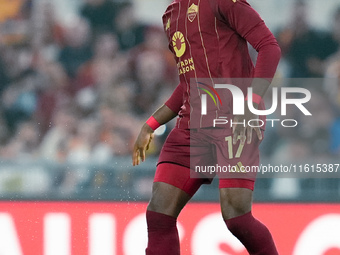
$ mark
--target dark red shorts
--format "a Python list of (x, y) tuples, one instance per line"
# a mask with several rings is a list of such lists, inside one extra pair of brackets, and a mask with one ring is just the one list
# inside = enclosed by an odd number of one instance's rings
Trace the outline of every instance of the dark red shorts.
[[(233, 146), (231, 131), (226, 129), (204, 129), (190, 130), (175, 128), (171, 132), (165, 142), (161, 151), (154, 181), (162, 181), (173, 185), (182, 189), (190, 194), (198, 189), (191, 189), (189, 184), (195, 187), (204, 183), (211, 183), (212, 179), (217, 175), (219, 178), (219, 188), (247, 188), (253, 190), (256, 176), (256, 171), (259, 164), (259, 147), (260, 143), (254, 131), (252, 143), (241, 146), (239, 140)], [(160, 166), (165, 163), (171, 163), (165, 166)], [(182, 185), (177, 182), (181, 180)], [(193, 180), (189, 181), (188, 178)]]

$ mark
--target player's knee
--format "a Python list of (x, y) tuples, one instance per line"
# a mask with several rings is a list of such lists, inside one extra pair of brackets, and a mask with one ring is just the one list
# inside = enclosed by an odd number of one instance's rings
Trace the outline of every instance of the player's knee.
[(147, 210), (171, 216), (177, 218), (178, 215), (181, 209), (176, 200), (170, 200), (165, 197), (161, 194), (155, 194), (154, 193), (147, 207)]
[(148, 212), (149, 211), (152, 211), (161, 213), (166, 209), (162, 207), (160, 203), (157, 203), (157, 199), (151, 198), (151, 199), (147, 207)]
[(187, 202), (190, 200), (191, 196), (190, 196), (180, 189), (166, 183), (159, 182), (155, 182), (153, 186), (152, 198), (149, 203), (147, 210), (165, 214), (177, 218), (178, 215)]
[(152, 196), (150, 200), (147, 209), (149, 211), (151, 211), (165, 214), (169, 214), (169, 212), (171, 209), (172, 200), (171, 202), (168, 197), (169, 196), (169, 192), (167, 192), (166, 186), (164, 187), (165, 184), (161, 183), (154, 183), (153, 187)]
[(251, 210), (251, 204), (249, 203), (245, 203), (239, 202), (241, 203), (229, 204), (221, 208), (223, 219), (226, 220), (240, 216), (250, 212)]
[(226, 190), (221, 190), (221, 208), (223, 219), (226, 220), (240, 216), (245, 214), (251, 211), (252, 201), (252, 191), (244, 189), (224, 189)]

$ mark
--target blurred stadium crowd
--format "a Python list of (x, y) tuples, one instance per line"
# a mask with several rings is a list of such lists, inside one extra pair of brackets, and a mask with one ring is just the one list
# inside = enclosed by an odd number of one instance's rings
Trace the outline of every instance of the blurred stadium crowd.
[[(53, 2), (42, 1), (39, 5), (30, 0), (0, 0), (0, 157), (2, 161), (39, 160), (44, 160), (61, 163), (94, 163), (103, 164), (111, 162), (115, 157), (128, 157), (140, 126), (151, 113), (166, 100), (177, 84), (177, 70), (161, 27), (143, 24), (135, 18), (134, 4), (126, 1), (118, 2), (107, 0), (86, 0), (78, 11), (78, 18), (68, 25), (60, 24), (55, 17)], [(275, 32), (283, 53), (282, 60), (277, 73), (277, 78), (315, 78), (315, 84), (309, 84), (305, 87), (312, 92), (313, 98), (308, 107), (313, 114), (313, 118), (304, 118), (297, 112), (290, 112), (291, 117), (299, 120), (299, 128), (289, 129), (278, 126), (266, 129), (266, 137), (262, 147), (262, 156), (273, 161), (288, 161), (314, 158), (323, 160), (340, 158), (340, 8), (329, 14), (331, 26), (328, 30), (317, 30), (309, 25), (308, 2), (296, 1), (292, 9), (292, 18), (288, 20), (286, 25)], [(168, 132), (166, 131), (156, 139), (150, 154), (157, 155)]]
[(129, 3), (115, 3), (110, 1), (94, 0), (85, 3), (79, 11), (79, 18), (64, 28), (54, 20), (53, 5), (46, 3), (39, 7), (39, 18), (32, 19), (33, 7), (32, 2), (26, 1), (17, 9), (17, 13), (10, 18), (2, 18), (0, 56), (1, 108), (0, 157), (8, 159), (19, 159), (23, 157), (38, 158), (59, 161), (110, 160), (113, 155), (124, 156), (129, 155), (133, 141), (141, 123), (169, 94), (176, 85), (176, 71), (161, 28), (140, 24), (134, 18), (133, 6)]

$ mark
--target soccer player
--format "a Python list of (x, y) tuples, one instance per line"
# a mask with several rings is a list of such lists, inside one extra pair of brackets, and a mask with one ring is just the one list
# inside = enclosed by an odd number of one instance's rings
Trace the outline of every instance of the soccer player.
[[(255, 166), (259, 164), (259, 145), (262, 138), (262, 129), (241, 124), (257, 118), (246, 106), (243, 116), (232, 116), (231, 98), (217, 110), (213, 109), (215, 116), (226, 116), (235, 120), (236, 124), (228, 128), (212, 128), (212, 122), (200, 118), (198, 122), (192, 116), (196, 108), (191, 104), (200, 98), (199, 89), (190, 89), (190, 81), (199, 84), (199, 78), (208, 78), (212, 80), (218, 78), (252, 78), (252, 82), (245, 87), (241, 83), (240, 88), (246, 95), (247, 86), (252, 86), (253, 94), (248, 96), (252, 99), (255, 108), (264, 109), (263, 97), (267, 90), (273, 77), (280, 58), (280, 49), (276, 40), (256, 11), (244, 0), (174, 0), (168, 7), (163, 16), (164, 29), (169, 41), (169, 47), (175, 57), (179, 72), (180, 83), (171, 96), (148, 120), (143, 126), (135, 143), (132, 158), (134, 166), (145, 160), (145, 153), (153, 137), (154, 129), (178, 116), (176, 126), (171, 132), (162, 148), (154, 179), (152, 197), (148, 205), (146, 214), (148, 230), (148, 245), (146, 249), (146, 255), (179, 255), (180, 251), (176, 220), (182, 209), (203, 183), (210, 183), (211, 178), (193, 178), (196, 173), (191, 167), (193, 162), (235, 166), (236, 164)], [(252, 216), (251, 210), (255, 176), (248, 176), (237, 178), (228, 178), (228, 176), (219, 176), (219, 187), (222, 216), (228, 228), (243, 244), (249, 253), (255, 255), (274, 255), (278, 253), (269, 230), (260, 222)], [(258, 51), (256, 66), (254, 68), (248, 52), (247, 41)], [(207, 118), (212, 114), (210, 106)], [(237, 152), (235, 157), (231, 151)]]

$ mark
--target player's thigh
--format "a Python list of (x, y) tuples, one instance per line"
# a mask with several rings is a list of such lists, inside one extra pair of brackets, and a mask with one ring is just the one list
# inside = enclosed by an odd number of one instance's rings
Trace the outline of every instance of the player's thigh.
[(185, 205), (196, 192), (205, 181), (205, 179), (199, 178), (192, 178), (192, 171), (190, 168), (170, 163), (163, 163), (158, 165), (156, 171), (153, 185), (152, 196), (150, 202), (148, 206), (148, 210), (154, 211), (177, 217), (180, 212)]
[(235, 217), (240, 216), (251, 211), (252, 204), (253, 192), (251, 189), (245, 188), (221, 188), (220, 191), (220, 200), (222, 215), (224, 220), (230, 219)]
[(170, 184), (163, 182), (153, 182), (152, 196), (147, 208), (149, 211), (153, 211), (175, 217), (179, 217), (178, 216), (180, 212), (189, 200), (190, 200), (191, 196), (184, 191)]
[(218, 166), (231, 166), (226, 171), (217, 173), (219, 178), (220, 198), (222, 214), (224, 219), (228, 219), (240, 216), (251, 211), (252, 203), (253, 191), (256, 178), (257, 168), (259, 164), (259, 146), (261, 141), (254, 135), (251, 143), (247, 144), (241, 145), (239, 139), (236, 145), (232, 144), (231, 136), (226, 136), (224, 143), (221, 139), (215, 141)]

